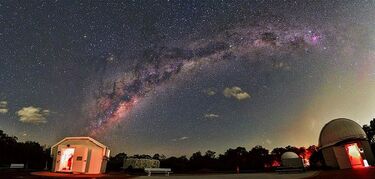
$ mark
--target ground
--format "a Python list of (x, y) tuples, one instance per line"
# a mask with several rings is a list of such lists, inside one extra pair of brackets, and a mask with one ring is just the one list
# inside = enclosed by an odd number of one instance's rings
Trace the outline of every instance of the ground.
[[(309, 177), (316, 175), (319, 172), (307, 172), (303, 173), (288, 174), (268, 173), (258, 173), (238, 174), (220, 174), (200, 175), (172, 175), (167, 178), (171, 179), (203, 179), (201, 178), (208, 179), (271, 179), (275, 178), (280, 179), (297, 179)], [(159, 176), (152, 176), (152, 179), (164, 179), (167, 177), (158, 175)], [(142, 176), (140, 177), (136, 179), (150, 179), (150, 177), (146, 176)]]
[(309, 178), (307, 179), (327, 179), (325, 178), (332, 179), (343, 179), (341, 178), (350, 179), (374, 179), (375, 177), (375, 167), (371, 167), (367, 168), (349, 169), (341, 170), (337, 170), (323, 171), (319, 172), (319, 174)]
[(40, 172), (33, 172), (27, 171), (13, 170), (1, 171), (0, 169), (0, 179), (56, 179), (69, 178), (90, 179), (96, 178), (115, 179), (124, 179), (135, 178), (135, 176), (130, 176), (124, 173), (113, 173), (102, 175), (80, 175), (64, 174), (58, 173), (44, 172), (46, 171)]
[(204, 175), (200, 174), (193, 175), (173, 174), (167, 178), (163, 175), (158, 175), (149, 177), (147, 176), (130, 176), (126, 174), (122, 173), (111, 173), (104, 175), (70, 175), (52, 174), (48, 172), (42, 173), (44, 176), (31, 175), (31, 171), (18, 171), (14, 170), (0, 171), (0, 179), (35, 179), (58, 178), (85, 178), (90, 179), (94, 178), (115, 179), (127, 179), (131, 178), (144, 179), (160, 179), (164, 178), (175, 179), (191, 179), (195, 178), (214, 179), (218, 178), (221, 179), (259, 179), (257, 178), (268, 179), (276, 178), (281, 179), (295, 179), (299, 178), (310, 179), (343, 179), (341, 178), (350, 179), (366, 179), (375, 178), (375, 166), (370, 168), (355, 169), (339, 170), (317, 171), (312, 171), (304, 173), (288, 174), (266, 173), (260, 173), (238, 174), (208, 174)]

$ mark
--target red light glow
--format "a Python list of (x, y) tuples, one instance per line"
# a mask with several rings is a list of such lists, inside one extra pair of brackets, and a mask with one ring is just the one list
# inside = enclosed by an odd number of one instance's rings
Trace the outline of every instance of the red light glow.
[(64, 172), (71, 172), (72, 170), (73, 161), (73, 157), (75, 149), (73, 148), (66, 148), (61, 150), (61, 155), (60, 160), (59, 171)]
[(363, 162), (363, 160), (358, 147), (356, 143), (351, 143), (353, 144), (349, 144), (345, 145), (346, 150), (352, 167), (355, 168), (359, 168), (364, 166), (362, 162)]

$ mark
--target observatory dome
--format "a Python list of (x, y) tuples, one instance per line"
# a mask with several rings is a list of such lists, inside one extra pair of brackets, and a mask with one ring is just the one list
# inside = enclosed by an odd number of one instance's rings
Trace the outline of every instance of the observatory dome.
[(327, 123), (322, 129), (319, 138), (319, 146), (323, 148), (326, 147), (331, 146), (343, 141), (350, 139), (366, 139), (366, 134), (362, 128), (359, 124), (349, 119), (343, 118), (338, 118), (340, 119), (335, 119)]
[(299, 158), (299, 157), (296, 153), (292, 152), (286, 152), (281, 155), (281, 159), (288, 159), (295, 158)]

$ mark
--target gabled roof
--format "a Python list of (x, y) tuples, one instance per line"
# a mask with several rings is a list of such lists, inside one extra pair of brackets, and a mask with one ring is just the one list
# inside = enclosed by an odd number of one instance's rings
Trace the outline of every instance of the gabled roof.
[[(65, 141), (70, 140), (88, 140), (100, 147), (104, 149), (107, 148), (105, 145), (90, 137), (67, 137), (63, 139), (51, 147), (51, 149), (52, 149)], [(52, 150), (51, 151), (52, 153)]]

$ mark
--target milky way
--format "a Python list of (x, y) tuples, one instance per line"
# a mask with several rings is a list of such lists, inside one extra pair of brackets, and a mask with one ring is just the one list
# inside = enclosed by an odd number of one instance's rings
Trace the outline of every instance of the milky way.
[[(228, 61), (239, 58), (253, 61), (257, 61), (255, 54), (268, 55), (274, 53), (282, 53), (286, 54), (297, 53), (309, 53), (310, 50), (325, 50), (325, 37), (323, 32), (315, 27), (311, 27), (288, 23), (271, 23), (262, 21), (256, 24), (230, 29), (216, 35), (212, 38), (198, 41), (189, 41), (182, 47), (166, 46), (145, 50), (141, 59), (142, 63), (135, 64), (135, 68), (124, 72), (115, 78), (105, 79), (99, 84), (98, 93), (94, 95), (94, 102), (90, 109), (91, 111), (91, 123), (89, 129), (91, 135), (95, 135), (104, 131), (125, 118), (127, 113), (135, 106), (137, 102), (152, 91), (161, 84), (166, 82), (183, 71), (189, 71), (203, 64), (207, 64), (214, 63), (218, 61)], [(113, 58), (109, 57), (105, 63), (113, 63)], [(101, 67), (105, 69), (105, 65)]]

